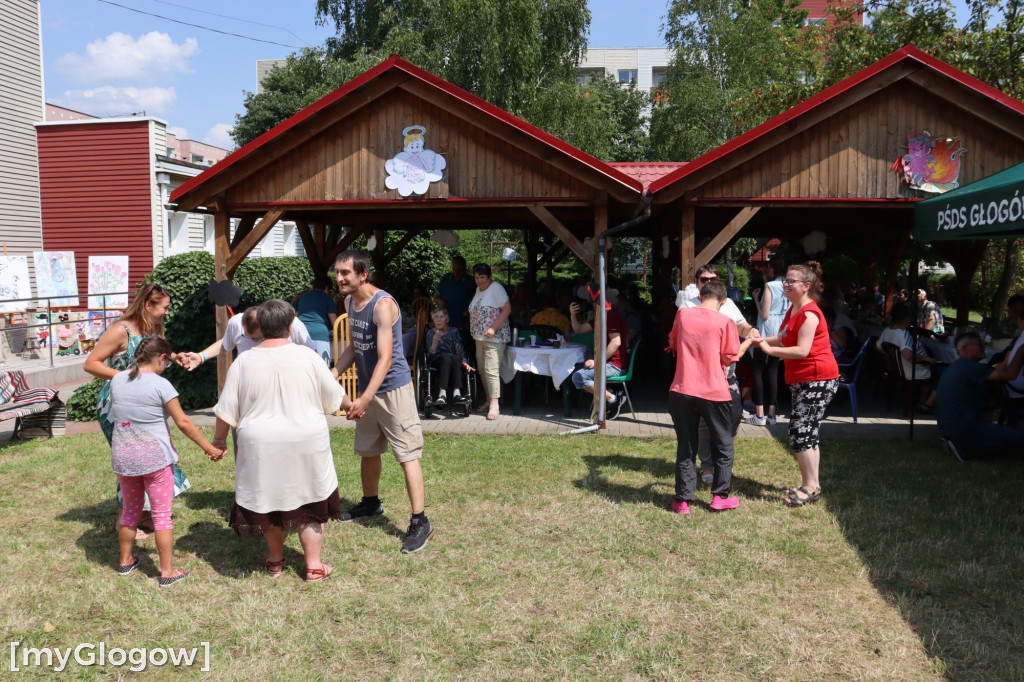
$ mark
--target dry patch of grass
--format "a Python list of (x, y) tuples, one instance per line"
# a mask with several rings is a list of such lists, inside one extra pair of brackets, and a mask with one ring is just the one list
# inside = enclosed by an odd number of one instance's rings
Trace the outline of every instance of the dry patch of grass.
[[(429, 514), (439, 534), (425, 552), (405, 557), (398, 552), (409, 514), (398, 465), (386, 461), (382, 492), (387, 516), (368, 523), (329, 526), (324, 557), (338, 571), (326, 584), (306, 585), (299, 580), (303, 563), (296, 538), (288, 539), (286, 575), (274, 582), (261, 572), (266, 549), (260, 540), (236, 538), (223, 520), (233, 498), (232, 462), (209, 463), (191, 443), (178, 441), (193, 489), (175, 501), (176, 554), (193, 576), (172, 590), (157, 590), (153, 542), (142, 543), (143, 570), (125, 579), (116, 577), (115, 508), (108, 450), (99, 434), (9, 446), (0, 453), (0, 604), (8, 639), (36, 647), (106, 641), (108, 646), (190, 646), (209, 640), (214, 679), (372, 679), (857, 679), (1020, 678), (1024, 663), (1019, 597), (1022, 588), (1020, 465), (1004, 461), (962, 467), (947, 461), (928, 444), (825, 444), (825, 503), (801, 510), (783, 508), (779, 489), (796, 481), (796, 467), (782, 445), (765, 439), (738, 442), (736, 490), (743, 502), (736, 512), (713, 514), (706, 486), (690, 518), (667, 512), (673, 484), (674, 441), (606, 438), (429, 436), (424, 464)], [(350, 430), (333, 433), (342, 497), (353, 503), (360, 493)], [(105, 677), (114, 671), (72, 667), (71, 678)], [(168, 667), (147, 673), (161, 679), (178, 673)]]

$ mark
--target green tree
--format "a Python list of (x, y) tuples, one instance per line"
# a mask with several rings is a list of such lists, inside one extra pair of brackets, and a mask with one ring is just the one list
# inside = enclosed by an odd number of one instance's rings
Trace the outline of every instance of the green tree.
[(693, 159), (735, 137), (798, 101), (807, 89), (808, 74), (817, 72), (816, 28), (803, 26), (807, 12), (798, 8), (799, 0), (675, 0), (670, 6), (665, 21), (665, 38), (674, 55), (660, 86), (660, 93), (652, 112), (651, 141), (654, 157), (667, 160)]
[(317, 21), (333, 23), (338, 34), (328, 45), (338, 57), (347, 60), (368, 52), (380, 54), (395, 53), (506, 110), (518, 114), (550, 83), (572, 81), (585, 50), (590, 18), (586, 0), (317, 0)]
[(624, 89), (609, 75), (602, 73), (593, 75), (584, 84), (568, 81), (554, 83), (542, 89), (522, 113), (527, 120), (568, 143), (604, 161), (645, 161), (649, 156), (650, 150), (647, 109), (650, 105), (650, 96), (637, 89), (634, 82)]

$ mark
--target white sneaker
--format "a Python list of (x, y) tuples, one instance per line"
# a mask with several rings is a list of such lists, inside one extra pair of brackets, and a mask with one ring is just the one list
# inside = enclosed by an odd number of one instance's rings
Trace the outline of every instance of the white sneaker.
[(768, 422), (767, 418), (763, 416), (759, 417), (755, 415), (751, 415), (743, 419), (744, 423), (760, 426), (766, 426)]

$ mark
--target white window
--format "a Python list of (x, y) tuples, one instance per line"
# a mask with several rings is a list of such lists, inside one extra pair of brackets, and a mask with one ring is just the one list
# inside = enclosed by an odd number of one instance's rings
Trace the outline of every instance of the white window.
[(188, 214), (184, 213), (170, 212), (169, 217), (170, 243), (170, 254), (186, 253), (189, 249), (188, 220)]
[(653, 69), (652, 72), (652, 83), (653, 87), (660, 87), (664, 78), (666, 74), (664, 69)]
[(620, 69), (618, 72), (618, 80), (619, 84), (628, 84), (631, 82), (635, 83), (638, 79), (638, 69)]
[(207, 216), (203, 216), (203, 238), (204, 250), (212, 254), (215, 253), (215, 235), (214, 216), (205, 215)]

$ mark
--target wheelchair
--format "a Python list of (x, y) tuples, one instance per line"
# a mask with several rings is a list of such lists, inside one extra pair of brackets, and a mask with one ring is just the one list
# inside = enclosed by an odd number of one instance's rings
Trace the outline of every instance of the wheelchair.
[(436, 406), (440, 369), (428, 366), (425, 353), (420, 353), (416, 359), (417, 400), (420, 411), (425, 418), (433, 418), (436, 412), (443, 410), (449, 410), (452, 415), (464, 417), (468, 417), (471, 411), (476, 381), (476, 369), (467, 370), (463, 369), (462, 395), (461, 400), (456, 401), (449, 399), (444, 407)]

